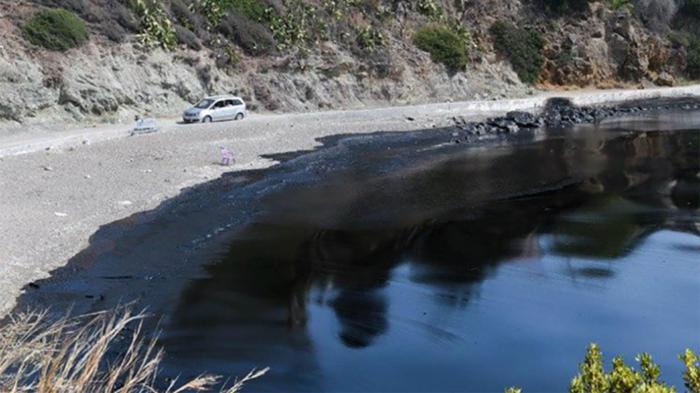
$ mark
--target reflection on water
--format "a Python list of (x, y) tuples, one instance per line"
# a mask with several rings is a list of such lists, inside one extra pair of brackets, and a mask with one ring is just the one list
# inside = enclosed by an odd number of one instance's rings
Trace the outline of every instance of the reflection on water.
[[(208, 269), (208, 278), (194, 280), (179, 300), (175, 312), (163, 327), (168, 370), (186, 373), (196, 370), (239, 374), (252, 367), (271, 366), (271, 373), (251, 387), (255, 390), (284, 391), (499, 391), (514, 384), (530, 391), (564, 391), (589, 341), (599, 342), (607, 354), (622, 353), (629, 361), (639, 350), (653, 352), (665, 372), (662, 377), (680, 387), (681, 367), (675, 356), (688, 346), (700, 347), (700, 218), (699, 133), (646, 133), (629, 136), (590, 138), (559, 138), (511, 148), (463, 152), (433, 163), (408, 167), (370, 176), (359, 168), (342, 170), (327, 182), (289, 189), (266, 199), (266, 210), (238, 235)], [(495, 201), (493, 195), (509, 196)]]

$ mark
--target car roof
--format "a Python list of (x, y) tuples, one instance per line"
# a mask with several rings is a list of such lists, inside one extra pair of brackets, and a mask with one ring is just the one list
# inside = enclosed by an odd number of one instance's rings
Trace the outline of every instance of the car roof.
[(238, 99), (242, 101), (243, 101), (240, 97), (231, 95), (217, 95), (215, 96), (209, 96), (204, 98), (207, 99), (214, 100), (227, 99)]

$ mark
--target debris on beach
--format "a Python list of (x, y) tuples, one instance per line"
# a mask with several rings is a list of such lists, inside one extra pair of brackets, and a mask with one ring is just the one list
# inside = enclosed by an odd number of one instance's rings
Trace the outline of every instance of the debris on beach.
[(135, 119), (136, 123), (130, 135), (132, 136), (142, 134), (157, 132), (159, 128), (155, 119), (153, 118), (142, 118), (137, 115)]
[(221, 165), (224, 166), (229, 166), (235, 162), (235, 160), (233, 152), (229, 149), (225, 147), (221, 146), (220, 148), (221, 156), (222, 156), (221, 161)]

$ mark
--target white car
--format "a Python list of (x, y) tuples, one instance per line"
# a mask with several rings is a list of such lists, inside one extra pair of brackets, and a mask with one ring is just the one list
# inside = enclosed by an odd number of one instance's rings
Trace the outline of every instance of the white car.
[(240, 120), (247, 116), (246, 103), (239, 97), (226, 95), (206, 97), (197, 104), (183, 112), (183, 120), (185, 123), (198, 122), (208, 123), (213, 121), (232, 120)]

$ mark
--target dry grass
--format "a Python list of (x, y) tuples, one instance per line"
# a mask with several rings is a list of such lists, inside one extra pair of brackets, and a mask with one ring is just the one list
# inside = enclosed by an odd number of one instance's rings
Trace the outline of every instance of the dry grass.
[[(157, 347), (155, 339), (144, 339), (143, 334), (144, 313), (134, 313), (127, 307), (121, 307), (116, 310), (77, 317), (66, 317), (55, 320), (48, 318), (47, 312), (30, 312), (11, 316), (0, 328), (0, 392), (77, 393), (138, 392), (159, 393), (175, 393), (209, 391), (220, 383), (220, 376), (204, 374), (186, 383), (172, 382), (165, 390), (156, 388), (156, 380), (163, 355), (163, 351)], [(232, 393), (240, 391), (245, 383), (266, 374), (267, 369), (255, 370), (220, 392)]]

